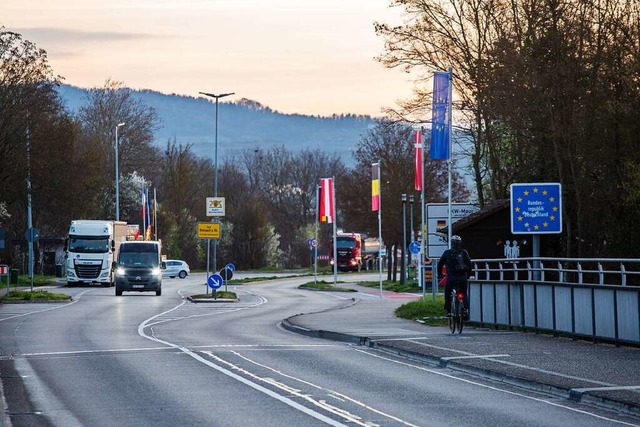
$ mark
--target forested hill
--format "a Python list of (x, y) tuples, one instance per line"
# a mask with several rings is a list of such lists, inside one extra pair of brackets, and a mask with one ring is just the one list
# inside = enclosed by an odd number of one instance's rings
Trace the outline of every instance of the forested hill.
[[(220, 162), (228, 155), (248, 149), (267, 149), (275, 145), (282, 145), (290, 151), (296, 151), (304, 149), (320, 149), (330, 154), (338, 154), (345, 164), (353, 164), (352, 150), (365, 132), (373, 126), (373, 119), (368, 116), (344, 115), (329, 117), (321, 117), (296, 114), (282, 114), (254, 101), (244, 99), (232, 103), (220, 102), (219, 107), (218, 132), (218, 154)], [(214, 158), (215, 122), (215, 103), (208, 99), (177, 95), (167, 95), (154, 91), (132, 91), (133, 96), (156, 110), (162, 126), (156, 131), (155, 140), (159, 147), (165, 147), (168, 140), (175, 138), (179, 143), (192, 145), (194, 153), (202, 157)], [(86, 101), (86, 90), (68, 85), (60, 85), (60, 94), (72, 112), (76, 112)]]

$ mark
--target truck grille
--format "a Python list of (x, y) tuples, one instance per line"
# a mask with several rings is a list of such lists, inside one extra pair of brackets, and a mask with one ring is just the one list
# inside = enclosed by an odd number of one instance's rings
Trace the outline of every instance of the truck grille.
[(75, 271), (78, 278), (87, 279), (95, 279), (99, 276), (101, 269), (101, 265), (81, 265), (75, 264)]

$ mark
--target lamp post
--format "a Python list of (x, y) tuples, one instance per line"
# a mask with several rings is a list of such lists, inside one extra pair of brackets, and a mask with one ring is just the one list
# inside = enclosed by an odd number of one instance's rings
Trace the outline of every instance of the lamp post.
[[(413, 212), (414, 202), (414, 195), (410, 194), (408, 197), (409, 202), (410, 206), (410, 242), (411, 242), (415, 241), (414, 230)], [(412, 253), (409, 251), (407, 251), (407, 265), (411, 265)], [(409, 274), (406, 275), (409, 276)]]
[[(199, 92), (201, 94), (210, 97), (215, 98), (215, 137), (214, 160), (214, 197), (218, 196), (217, 192), (218, 188), (218, 111), (219, 99), (225, 97), (230, 96), (236, 93), (229, 93), (215, 94), (211, 93)], [(216, 271), (217, 263), (216, 255), (217, 249), (217, 241), (218, 240), (214, 239), (213, 244), (213, 271)]]
[(407, 195), (403, 193), (401, 197), (402, 197), (402, 225), (403, 229), (402, 236), (403, 241), (402, 245), (401, 256), (402, 261), (401, 266), (401, 284), (403, 285), (405, 284), (406, 268), (406, 260), (405, 253), (407, 245), (406, 244), (406, 207)]
[(118, 137), (118, 131), (119, 127), (125, 126), (125, 123), (123, 122), (116, 125), (115, 134), (115, 210), (116, 212), (115, 217), (116, 221), (120, 221), (119, 214), (119, 163), (118, 150), (119, 146)]

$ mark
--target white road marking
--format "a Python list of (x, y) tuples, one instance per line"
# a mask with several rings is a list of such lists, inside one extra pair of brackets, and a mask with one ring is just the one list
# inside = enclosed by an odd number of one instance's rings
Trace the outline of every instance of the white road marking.
[(464, 359), (470, 359), (479, 358), (481, 359), (486, 358), (507, 357), (511, 357), (510, 355), (506, 354), (496, 354), (494, 355), (475, 355), (461, 356), (441, 357), (442, 360), (446, 360), (447, 361), (451, 360)]
[[(46, 312), (63, 308), (68, 307), (74, 304), (80, 300), (81, 296), (88, 292), (92, 291), (92, 289), (81, 292), (74, 296), (72, 301), (59, 305), (52, 307), (40, 310), (35, 310), (18, 314), (7, 316), (9, 317), (0, 318), (0, 322), (2, 321), (9, 320), (15, 318), (22, 317), (33, 314)], [(41, 306), (41, 303), (36, 305)]]
[[(509, 361), (495, 359), (486, 359), (495, 363), (507, 365), (542, 373), (556, 376), (564, 378), (588, 382), (601, 385), (607, 387), (615, 386), (615, 384), (607, 383), (590, 379), (568, 375), (556, 372), (533, 367)], [(410, 341), (416, 344), (437, 349), (450, 351), (462, 354), (466, 356), (478, 356), (480, 355), (464, 351), (444, 347), (414, 341)]]
[(619, 424), (638, 427), (634, 424), (609, 418), (579, 409), (573, 408), (557, 403), (516, 392), (502, 389), (470, 380), (462, 378), (440, 371), (389, 358), (376, 354), (374, 354), (369, 350), (354, 349), (354, 350), (372, 357), (378, 358), (398, 364), (452, 379), (495, 391), (520, 397), (541, 403), (565, 409), (574, 412), (590, 416), (599, 419)]

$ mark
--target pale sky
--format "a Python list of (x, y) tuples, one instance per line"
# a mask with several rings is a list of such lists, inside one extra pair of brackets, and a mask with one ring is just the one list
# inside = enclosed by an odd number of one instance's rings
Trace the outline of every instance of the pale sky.
[(400, 24), (402, 9), (390, 8), (387, 0), (0, 0), (0, 26), (19, 33), (46, 51), (54, 73), (62, 76), (67, 84), (82, 87), (101, 87), (108, 77), (135, 89), (150, 89), (165, 93), (198, 96), (199, 91), (216, 93), (235, 92), (228, 100), (253, 99), (280, 112), (319, 115), (350, 113), (380, 116), (382, 107), (395, 107), (397, 100), (410, 97), (412, 85), (410, 76), (398, 69), (387, 69), (373, 58), (383, 53), (383, 39), (374, 34), (373, 21)]

